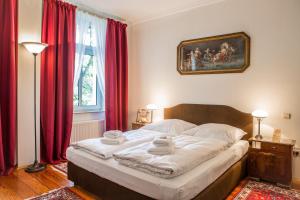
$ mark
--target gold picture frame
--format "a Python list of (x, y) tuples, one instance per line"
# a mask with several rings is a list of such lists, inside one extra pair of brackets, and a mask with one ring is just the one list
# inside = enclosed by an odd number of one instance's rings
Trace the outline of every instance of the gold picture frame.
[(151, 123), (152, 121), (152, 111), (147, 109), (138, 109), (137, 111), (137, 115), (136, 122), (141, 123)]
[(195, 39), (182, 41), (177, 48), (177, 70), (181, 75), (204, 74), (229, 73), (240, 73), (245, 71), (249, 67), (250, 63), (250, 37), (246, 33), (242, 32), (233, 33), (209, 37)]

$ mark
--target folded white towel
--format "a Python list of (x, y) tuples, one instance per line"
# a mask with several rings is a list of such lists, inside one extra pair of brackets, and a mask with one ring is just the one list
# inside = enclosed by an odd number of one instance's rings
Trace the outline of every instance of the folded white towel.
[(167, 136), (163, 137), (159, 137), (154, 139), (153, 142), (154, 145), (159, 147), (162, 146), (168, 146), (173, 145), (173, 142), (171, 137)]
[(100, 139), (103, 144), (112, 145), (119, 145), (123, 143), (124, 141), (125, 143), (126, 138), (124, 137), (115, 138), (115, 139), (103, 137), (103, 138)]
[(122, 137), (122, 131), (118, 130), (112, 130), (104, 132), (103, 136), (107, 138), (116, 139), (120, 137)]
[(154, 146), (154, 145), (148, 149), (148, 153), (155, 155), (164, 155), (173, 154), (175, 150), (174, 145), (172, 144), (168, 146)]

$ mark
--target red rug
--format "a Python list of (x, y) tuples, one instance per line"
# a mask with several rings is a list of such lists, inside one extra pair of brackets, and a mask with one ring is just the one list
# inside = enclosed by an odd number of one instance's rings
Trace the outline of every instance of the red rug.
[(56, 169), (66, 174), (67, 174), (67, 162), (63, 162), (65, 163), (61, 163), (53, 165), (52, 166)]
[(53, 190), (49, 192), (36, 197), (30, 198), (26, 200), (83, 200), (83, 198), (82, 198), (68, 188), (66, 187), (62, 188), (56, 190)]
[(241, 182), (241, 183), (231, 194), (227, 199), (228, 200), (300, 200), (300, 192), (292, 189), (285, 189), (274, 185), (269, 183), (252, 181), (253, 180), (245, 180)]

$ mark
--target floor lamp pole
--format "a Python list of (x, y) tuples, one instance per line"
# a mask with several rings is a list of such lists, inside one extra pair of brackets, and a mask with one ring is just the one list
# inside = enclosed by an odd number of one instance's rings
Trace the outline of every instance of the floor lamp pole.
[(45, 165), (38, 162), (37, 155), (37, 140), (36, 123), (36, 58), (38, 54), (37, 53), (33, 53), (34, 57), (34, 130), (35, 148), (35, 159), (33, 164), (29, 166), (25, 169), (26, 172), (31, 173), (41, 171), (45, 169)]
[(36, 59), (37, 55), (36, 53), (32, 54), (34, 55), (34, 125), (35, 141), (35, 159), (34, 163), (36, 164), (38, 163), (37, 156), (37, 140), (36, 125)]

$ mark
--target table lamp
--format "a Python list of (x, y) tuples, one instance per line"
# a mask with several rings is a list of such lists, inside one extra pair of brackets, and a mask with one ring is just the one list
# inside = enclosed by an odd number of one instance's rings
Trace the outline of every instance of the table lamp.
[(147, 106), (146, 104), (146, 109), (150, 110), (151, 112), (151, 124), (153, 121), (153, 110), (157, 110), (158, 108), (159, 107), (155, 104), (148, 104)]
[(260, 128), (261, 122), (264, 118), (268, 117), (268, 113), (266, 111), (262, 110), (256, 110), (252, 112), (252, 116), (256, 118), (257, 118), (258, 122), (258, 133), (255, 137), (256, 139), (260, 139), (261, 140), (263, 138), (261, 134), (260, 133)]

